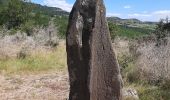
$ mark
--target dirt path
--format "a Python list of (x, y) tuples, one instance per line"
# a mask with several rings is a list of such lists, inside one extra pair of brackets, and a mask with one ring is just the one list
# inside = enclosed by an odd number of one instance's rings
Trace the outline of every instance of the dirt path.
[(68, 75), (62, 72), (57, 73), (53, 72), (53, 73), (44, 74), (26, 75), (4, 75), (0, 74), (0, 100), (66, 100), (66, 99), (68, 96), (68, 87), (69, 89), (68, 82)]

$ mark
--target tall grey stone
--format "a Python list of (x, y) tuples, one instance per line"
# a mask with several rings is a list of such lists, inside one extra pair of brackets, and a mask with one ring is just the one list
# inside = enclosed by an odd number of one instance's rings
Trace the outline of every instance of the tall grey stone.
[(103, 2), (103, 0), (77, 0), (74, 5), (69, 17), (69, 23), (67, 31), (66, 42), (67, 56), (67, 60), (69, 73), (70, 85), (70, 89), (69, 100), (121, 100), (121, 91), (122, 87), (121, 82), (121, 77), (118, 64), (113, 50), (109, 31), (105, 13), (105, 8)]

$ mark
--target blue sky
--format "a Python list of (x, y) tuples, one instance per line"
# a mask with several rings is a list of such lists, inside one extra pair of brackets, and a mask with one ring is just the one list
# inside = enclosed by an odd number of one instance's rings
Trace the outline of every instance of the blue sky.
[[(166, 18), (168, 15), (170, 18), (170, 8), (169, 3), (170, 5), (170, 0), (104, 0), (106, 7), (107, 12), (107, 16), (114, 16), (122, 18), (135, 18), (139, 19), (143, 21), (159, 21), (161, 17), (162, 18)], [(75, 0), (32, 0), (32, 2), (38, 3), (44, 5), (50, 6), (57, 7), (61, 8), (67, 11), (70, 11), (72, 7), (73, 3), (74, 5)]]

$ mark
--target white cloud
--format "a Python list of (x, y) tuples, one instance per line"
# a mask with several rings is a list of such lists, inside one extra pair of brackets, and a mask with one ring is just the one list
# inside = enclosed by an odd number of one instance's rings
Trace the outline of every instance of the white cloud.
[(135, 13), (133, 14), (128, 14), (129, 17), (151, 17), (153, 15), (147, 14), (141, 14)]
[(129, 5), (125, 5), (124, 8), (126, 9), (130, 9), (132, 7)]
[(61, 8), (62, 9), (67, 11), (70, 12), (72, 8), (73, 4), (70, 4), (65, 1), (67, 0), (44, 0), (43, 3), (48, 6)]
[(158, 10), (160, 11), (155, 11), (148, 13), (150, 12), (147, 12), (143, 13), (145, 12), (141, 13), (137, 13), (129, 14), (127, 15), (129, 19), (130, 18), (135, 18), (139, 19), (143, 21), (158, 21), (163, 18), (170, 17), (170, 10)]
[(128, 14), (128, 16), (127, 14), (128, 18), (134, 18), (144, 21), (153, 21), (153, 17), (152, 14), (148, 14), (147, 12), (147, 14), (143, 13), (136, 13), (132, 14)]
[[(111, 13), (107, 12), (107, 17), (116, 16), (116, 17), (131, 18), (135, 18), (139, 19), (143, 21), (158, 21), (162, 18), (170, 17), (170, 10), (157, 10), (159, 11), (147, 12), (149, 11), (144, 11), (140, 13), (136, 13), (128, 14), (126, 16), (119, 13)], [(43, 4), (48, 6), (57, 7), (67, 11), (70, 12), (72, 8), (73, 4), (69, 4), (66, 0), (44, 0), (43, 3)], [(133, 8), (129, 5), (124, 6), (125, 9), (128, 9)]]
[(120, 17), (122, 15), (118, 13), (107, 13), (106, 16), (108, 17), (117, 16), (115, 17)]
[(170, 17), (170, 10), (159, 10), (161, 11), (157, 11), (153, 12), (153, 16), (154, 15), (160, 19), (161, 18), (163, 18)]

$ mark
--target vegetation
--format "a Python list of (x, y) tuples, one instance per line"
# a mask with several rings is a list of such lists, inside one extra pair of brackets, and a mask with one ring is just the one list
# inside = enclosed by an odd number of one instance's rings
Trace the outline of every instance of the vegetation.
[[(126, 53), (122, 53), (122, 54), (118, 56), (118, 60), (121, 68), (121, 71), (124, 83), (124, 86), (130, 88), (128, 87), (136, 89), (138, 92), (138, 93), (140, 100), (168, 100), (170, 99), (169, 94), (170, 96), (170, 92), (169, 87), (170, 89), (169, 79), (165, 79), (163, 75), (160, 78), (164, 81), (154, 81), (153, 83), (153, 80), (158, 79), (154, 75), (157, 74), (157, 75), (161, 73), (163, 70), (158, 69), (161, 68), (163, 66), (158, 66), (159, 68), (157, 69), (154, 68), (154, 66), (148, 66), (146, 65), (146, 71), (144, 66), (139, 66), (139, 63), (142, 63), (142, 65), (148, 64), (151, 63), (156, 63), (145, 58), (141, 59), (141, 62), (137, 59), (140, 59), (141, 55), (142, 57), (147, 54), (142, 54), (140, 55), (136, 53), (134, 52), (136, 51), (131, 51), (131, 53), (130, 54)], [(155, 59), (158, 57), (154, 56), (156, 58), (154, 58), (151, 56), (149, 56), (149, 54), (150, 53), (154, 51), (151, 51), (149, 52), (147, 56), (151, 57), (150, 58), (151, 59)], [(151, 74), (152, 72), (156, 72), (154, 71), (158, 72), (153, 75)], [(147, 75), (143, 73), (148, 73)], [(148, 48), (151, 48), (149, 45)], [(142, 47), (145, 48), (146, 50), (146, 47)], [(159, 61), (161, 58), (160, 56)], [(162, 61), (161, 59), (160, 63)], [(150, 63), (145, 63), (148, 62)], [(139, 70), (142, 69), (144, 70)], [(148, 52), (147, 50), (146, 52)], [(156, 64), (158, 64), (157, 62)], [(165, 73), (164, 71), (163, 73)], [(130, 100), (132, 100), (131, 98)], [(150, 68), (152, 69), (149, 69)]]
[[(109, 21), (108, 23), (111, 36), (111, 37), (113, 41), (116, 37), (116, 36), (129, 38), (131, 39), (141, 37), (147, 35), (151, 35), (149, 34), (153, 32), (153, 30), (152, 29), (144, 28), (132, 27), (120, 25), (115, 24)], [(67, 29), (68, 20), (68, 16), (56, 16), (54, 22), (55, 22), (57, 27), (58, 27), (59, 33), (59, 35), (63, 38), (65, 38), (66, 29)], [(58, 24), (59, 23), (61, 24)]]
[[(8, 29), (17, 30), (21, 30), (29, 35), (34, 27), (38, 27), (42, 26), (44, 27), (48, 26), (50, 20), (54, 19), (54, 24), (55, 22), (56, 27), (58, 27), (59, 35), (61, 38), (65, 38), (65, 35), (68, 22), (68, 15), (69, 13), (64, 11), (59, 8), (49, 7), (43, 6), (36, 4), (19, 0), (7, 0), (5, 3), (5, 0), (1, 0), (3, 6), (1, 6), (0, 15), (2, 15), (0, 18), (0, 25), (5, 25)], [(109, 27), (111, 34), (112, 39), (114, 40), (115, 37), (118, 36), (130, 38), (134, 38), (145, 35), (148, 35), (152, 30), (145, 28), (141, 28), (133, 27), (126, 25), (117, 24), (113, 24), (111, 18), (108, 18), (109, 22)], [(132, 20), (124, 20), (124, 22), (130, 23), (142, 23), (138, 20), (134, 20), (136, 19)]]
[[(38, 27), (47, 27), (49, 24), (50, 20), (56, 19), (55, 20), (56, 23), (55, 23), (58, 28), (59, 26), (59, 32), (62, 38), (63, 37), (64, 37), (65, 32), (67, 25), (67, 20), (68, 12), (64, 11), (59, 8), (49, 7), (43, 6), (36, 4), (34, 4), (24, 0), (10, 0), (4, 1), (6, 0), (1, 0), (0, 16), (0, 26), (5, 26), (7, 29), (12, 30), (20, 30), (27, 33), (27, 35), (31, 35), (33, 28)], [(58, 24), (59, 23), (61, 24)]]
[(57, 28), (58, 26), (59, 35), (61, 38), (65, 38), (66, 34), (65, 36), (68, 22), (68, 17), (66, 16), (57, 16), (54, 18), (54, 22), (56, 26)]
[(111, 40), (112, 38), (113, 42), (118, 34), (119, 30), (118, 26), (110, 22), (108, 22), (109, 30), (110, 30)]
[(170, 22), (168, 18), (164, 19), (161, 19), (159, 23), (157, 25), (156, 29), (154, 33), (156, 37), (157, 43), (156, 45), (158, 46), (164, 44), (168, 43), (167, 42), (167, 38), (170, 34)]
[(110, 17), (106, 18), (109, 19), (107, 20), (118, 25), (126, 26), (130, 27), (134, 27), (147, 29), (154, 30), (156, 26), (157, 22), (143, 22), (137, 19), (123, 19), (116, 17)]
[(5, 7), (1, 9), (3, 9), (0, 13), (2, 17), (1, 16), (0, 22), (1, 26), (3, 24), (5, 24), (8, 29), (20, 27), (19, 26), (24, 23), (28, 20), (30, 16), (29, 15), (31, 10), (30, 9), (28, 6), (29, 5), (26, 5), (25, 1), (17, 0), (9, 0)]
[(68, 16), (69, 14), (69, 13), (59, 8), (53, 7), (41, 6), (43, 5), (31, 3), (29, 4), (32, 5), (34, 7), (33, 12), (34, 13), (40, 12), (44, 15), (49, 15), (47, 16), (53, 17), (57, 15), (60, 16)]
[(47, 51), (39, 50), (35, 50), (35, 51), (30, 54), (32, 55), (27, 56), (23, 59), (10, 58), (8, 59), (0, 60), (0, 72), (3, 71), (5, 71), (7, 73), (16, 73), (33, 72), (37, 72), (51, 70), (57, 69), (58, 70), (62, 70), (66, 68), (66, 56), (65, 47), (63, 43), (62, 43), (57, 47), (59, 48), (54, 48), (54, 50), (46, 52)]
[[(163, 21), (160, 21), (154, 33), (156, 37), (156, 41), (151, 39), (147, 41), (142, 39), (143, 38), (139, 38), (139, 40), (133, 40), (129, 42), (128, 47), (129, 47), (128, 52), (123, 52), (119, 53), (118, 58), (119, 63), (121, 68), (121, 71), (125, 85), (125, 87), (129, 87), (134, 88), (138, 91), (140, 100), (169, 100), (170, 98), (170, 89), (169, 91), (170, 86), (169, 82), (170, 82), (169, 72), (169, 68), (170, 68), (167, 61), (169, 61), (169, 47), (170, 43), (169, 32), (169, 27), (166, 27), (169, 25), (169, 21), (167, 19)], [(158, 44), (159, 42), (159, 46), (154, 44)], [(167, 41), (165, 43), (164, 39), (165, 40)], [(153, 36), (150, 37), (154, 38)]]
[(153, 32), (153, 30), (142, 28), (132, 27), (124, 26), (120, 25), (122, 26), (118, 26), (119, 28), (118, 34), (119, 33), (118, 35), (122, 37), (126, 37), (131, 39), (141, 37), (147, 35), (151, 35), (149, 34)]
[[(135, 88), (139, 94), (140, 100), (170, 100), (170, 85), (169, 76), (165, 76), (169, 73), (166, 68), (169, 68), (168, 64), (169, 58), (169, 42), (170, 24), (169, 19), (162, 20), (158, 23), (146, 22), (142, 22), (136, 19), (132, 19), (108, 18), (109, 23), (108, 23), (111, 36), (112, 40), (116, 40), (116, 37), (125, 37), (129, 41), (128, 48), (129, 52), (118, 54), (118, 59), (125, 86)], [(21, 0), (0, 0), (0, 44), (0, 48), (6, 48), (10, 49), (14, 46), (4, 45), (4, 41), (1, 41), (3, 39), (7, 41), (9, 36), (5, 37), (5, 35), (16, 35), (15, 38), (11, 38), (14, 43), (14, 40), (21, 41), (20, 37), (23, 37), (22, 39), (27, 39), (29, 42), (36, 38), (38, 42), (35, 45), (39, 44), (45, 41), (43, 44), (49, 52), (33, 49), (35, 50), (28, 55), (23, 55), (21, 51), (21, 57), (14, 58), (6, 56), (2, 59), (1, 57), (4, 55), (4, 51), (9, 52), (5, 50), (7, 49), (0, 50), (0, 71), (6, 71), (7, 73), (30, 72), (36, 72), (56, 69), (61, 70), (66, 69), (66, 60), (65, 43), (61, 44), (57, 47), (55, 46), (49, 49), (48, 43), (52, 44), (51, 43), (53, 35), (51, 35), (50, 25), (50, 21), (53, 21), (53, 23), (56, 27), (58, 32), (54, 32), (59, 35), (59, 37), (64, 39), (67, 27), (68, 21), (68, 17), (69, 13), (58, 8), (42, 6)], [(144, 40), (140, 39), (144, 36), (150, 36), (153, 32), (157, 40), (148, 43)], [(36, 31), (33, 29), (37, 28), (42, 32), (42, 33), (40, 36), (38, 33), (36, 37), (35, 35)], [(134, 44), (139, 42), (133, 38), (137, 38), (142, 41), (142, 45), (140, 44)], [(17, 31), (21, 31), (23, 35), (19, 36)], [(29, 45), (34, 45), (35, 42), (31, 42)], [(4, 28), (4, 26), (8, 29), (2, 32)], [(24, 36), (25, 32), (28, 37), (25, 37)], [(25, 45), (23, 41), (20, 45)], [(10, 41), (5, 42), (10, 44)], [(25, 49), (22, 50), (26, 53)], [(43, 33), (49, 34), (44, 35)], [(41, 29), (47, 30), (43, 31)], [(56, 40), (56, 38), (53, 39)]]

